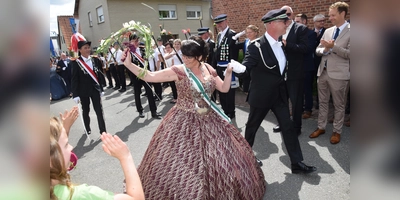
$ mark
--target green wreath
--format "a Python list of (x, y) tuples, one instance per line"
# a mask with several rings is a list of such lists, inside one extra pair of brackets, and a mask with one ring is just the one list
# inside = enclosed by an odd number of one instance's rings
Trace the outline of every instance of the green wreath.
[(123, 40), (130, 37), (128, 36), (134, 32), (140, 37), (140, 40), (144, 42), (145, 46), (145, 58), (144, 70), (140, 70), (140, 72), (138, 76), (138, 78), (142, 78), (146, 75), (148, 67), (148, 59), (152, 58), (153, 56), (154, 51), (152, 47), (154, 44), (153, 37), (152, 39), (151, 29), (147, 26), (140, 23), (142, 22), (136, 22), (133, 20), (123, 23), (123, 28), (122, 28), (118, 31), (115, 33), (113, 33), (108, 37), (100, 42), (100, 46), (96, 49), (96, 52), (99, 53), (107, 54), (109, 50), (109, 48), (114, 42), (118, 42), (122, 48)]

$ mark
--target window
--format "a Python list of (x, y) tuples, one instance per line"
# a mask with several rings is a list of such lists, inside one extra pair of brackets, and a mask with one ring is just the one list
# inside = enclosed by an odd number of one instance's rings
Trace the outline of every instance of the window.
[(187, 6), (186, 12), (187, 16), (187, 19), (199, 19), (201, 16), (201, 6)]
[(104, 18), (103, 9), (101, 5), (100, 7), (96, 8), (97, 14), (98, 23), (103, 23), (104, 22)]
[(92, 27), (93, 25), (92, 19), (91, 12), (88, 12), (89, 26)]
[(160, 19), (177, 19), (176, 12), (176, 5), (159, 5), (159, 15)]

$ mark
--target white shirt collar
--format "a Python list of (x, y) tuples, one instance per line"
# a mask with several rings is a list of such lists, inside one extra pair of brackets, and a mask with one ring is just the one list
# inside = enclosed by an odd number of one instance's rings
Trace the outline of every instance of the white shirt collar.
[(275, 45), (279, 45), (280, 47), (282, 46), (281, 42), (280, 42), (276, 40), (271, 36), (267, 33), (269, 32), (265, 32), (265, 37), (266, 37), (268, 41), (271, 46)]
[(291, 22), (289, 26), (287, 27), (286, 32), (282, 37), (284, 39), (286, 39), (294, 23), (294, 22), (292, 19)]
[(218, 42), (220, 44), (227, 31), (229, 28), (229, 26), (228, 26), (219, 34), (221, 34)]
[(85, 62), (89, 62), (91, 57), (90, 56), (87, 58), (81, 55), (81, 56)]
[(343, 29), (344, 31), (344, 28), (349, 24), (346, 20), (345, 23), (340, 26), (341, 27), (335, 27), (340, 29), (339, 33), (340, 35), (340, 31), (341, 33)]

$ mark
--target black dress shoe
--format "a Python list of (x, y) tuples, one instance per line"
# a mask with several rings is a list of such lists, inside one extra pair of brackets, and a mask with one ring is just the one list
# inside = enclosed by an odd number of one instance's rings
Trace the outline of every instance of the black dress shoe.
[(157, 112), (155, 113), (151, 113), (157, 115), (158, 116), (162, 116), (162, 114)]
[(273, 132), (281, 132), (280, 126), (278, 124), (277, 126), (273, 128)]
[(295, 174), (302, 173), (307, 174), (313, 172), (317, 170), (317, 168), (313, 166), (308, 166), (301, 162), (299, 162), (295, 164), (291, 164), (292, 173)]
[(114, 86), (110, 85), (106, 88), (114, 88), (112, 87)]
[(132, 82), (127, 85), (128, 86), (133, 86), (133, 83)]
[(121, 89), (119, 88), (121, 87), (117, 87), (117, 86), (112, 89), (117, 90)]
[(139, 116), (140, 118), (144, 118), (145, 117), (143, 113), (144, 112), (139, 112)]
[(147, 94), (145, 93), (140, 96), (147, 96)]
[(91, 133), (91, 131), (87, 131), (87, 134), (90, 135)]
[(121, 93), (126, 91), (126, 89), (124, 88), (119, 89), (121, 90), (117, 90), (120, 92), (121, 92)]
[(161, 119), (161, 116), (160, 118), (161, 114), (157, 113), (152, 113), (152, 118), (157, 119)]
[(259, 160), (256, 156), (256, 160), (258, 164), (260, 167), (264, 165), (263, 164), (261, 160)]

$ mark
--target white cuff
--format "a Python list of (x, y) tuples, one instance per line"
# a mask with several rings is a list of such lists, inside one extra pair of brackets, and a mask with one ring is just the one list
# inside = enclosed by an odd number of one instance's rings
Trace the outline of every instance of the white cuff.
[(246, 69), (246, 67), (240, 63), (232, 59), (231, 58), (230, 66), (234, 69), (232, 70), (236, 73), (244, 73)]

